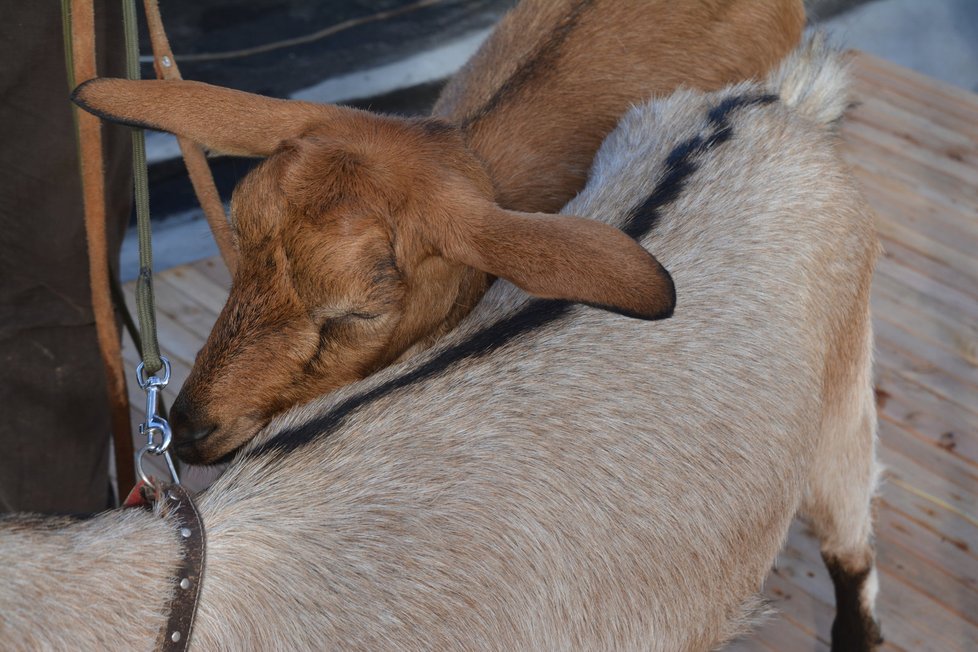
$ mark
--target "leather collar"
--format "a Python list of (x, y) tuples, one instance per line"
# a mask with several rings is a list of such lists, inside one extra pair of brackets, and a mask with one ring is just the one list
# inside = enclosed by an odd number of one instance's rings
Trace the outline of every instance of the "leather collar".
[(142, 506), (148, 509), (155, 504), (160, 504), (160, 516), (164, 518), (171, 516), (180, 544), (182, 554), (174, 573), (173, 592), (169, 605), (169, 618), (157, 637), (156, 649), (162, 652), (184, 652), (188, 647), (191, 639), (205, 563), (205, 530), (199, 511), (190, 493), (179, 484), (155, 485), (139, 484), (126, 501), (126, 506)]

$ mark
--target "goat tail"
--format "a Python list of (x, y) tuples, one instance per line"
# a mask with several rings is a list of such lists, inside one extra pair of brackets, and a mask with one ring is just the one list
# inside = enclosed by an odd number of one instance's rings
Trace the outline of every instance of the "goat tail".
[(808, 34), (801, 45), (785, 58), (781, 64), (768, 76), (768, 86), (786, 104), (820, 125), (831, 126), (839, 121), (850, 103), (850, 63), (847, 54), (830, 45), (824, 33), (815, 31)]

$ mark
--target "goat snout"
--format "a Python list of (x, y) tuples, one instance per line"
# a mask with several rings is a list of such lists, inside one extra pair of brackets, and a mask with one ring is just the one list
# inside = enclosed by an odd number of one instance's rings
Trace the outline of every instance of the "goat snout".
[(208, 409), (208, 402), (197, 396), (185, 385), (171, 407), (169, 417), (173, 435), (173, 450), (180, 459), (188, 463), (202, 465), (219, 464), (227, 461), (265, 425), (267, 419), (259, 418), (247, 413), (223, 414)]
[(181, 393), (176, 400), (171, 408), (169, 416), (170, 424), (173, 431), (173, 443), (178, 453), (183, 458), (185, 452), (211, 435), (217, 428), (217, 424), (210, 419)]

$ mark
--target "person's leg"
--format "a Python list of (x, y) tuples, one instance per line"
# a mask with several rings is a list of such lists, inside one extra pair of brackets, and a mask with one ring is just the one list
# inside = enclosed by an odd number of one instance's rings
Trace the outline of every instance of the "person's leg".
[[(109, 495), (108, 474), (110, 423), (104, 376), (92, 316), (76, 141), (70, 103), (61, 26), (60, 3), (0, 0), (3, 18), (0, 22), (0, 219), (0, 511), (89, 512), (106, 508)], [(128, 129), (112, 127), (105, 130), (110, 250), (115, 261), (128, 218), (131, 191)], [(95, 0), (100, 72), (117, 76), (125, 72), (120, 3)]]

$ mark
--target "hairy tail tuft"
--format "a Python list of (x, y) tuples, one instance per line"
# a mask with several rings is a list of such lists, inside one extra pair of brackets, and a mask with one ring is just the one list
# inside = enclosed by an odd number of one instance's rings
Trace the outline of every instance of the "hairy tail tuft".
[(808, 34), (803, 43), (797, 48), (769, 75), (767, 83), (772, 92), (778, 95), (784, 103), (819, 124), (830, 125), (838, 121), (849, 106), (850, 66), (847, 55), (829, 45), (823, 33), (816, 32)]

